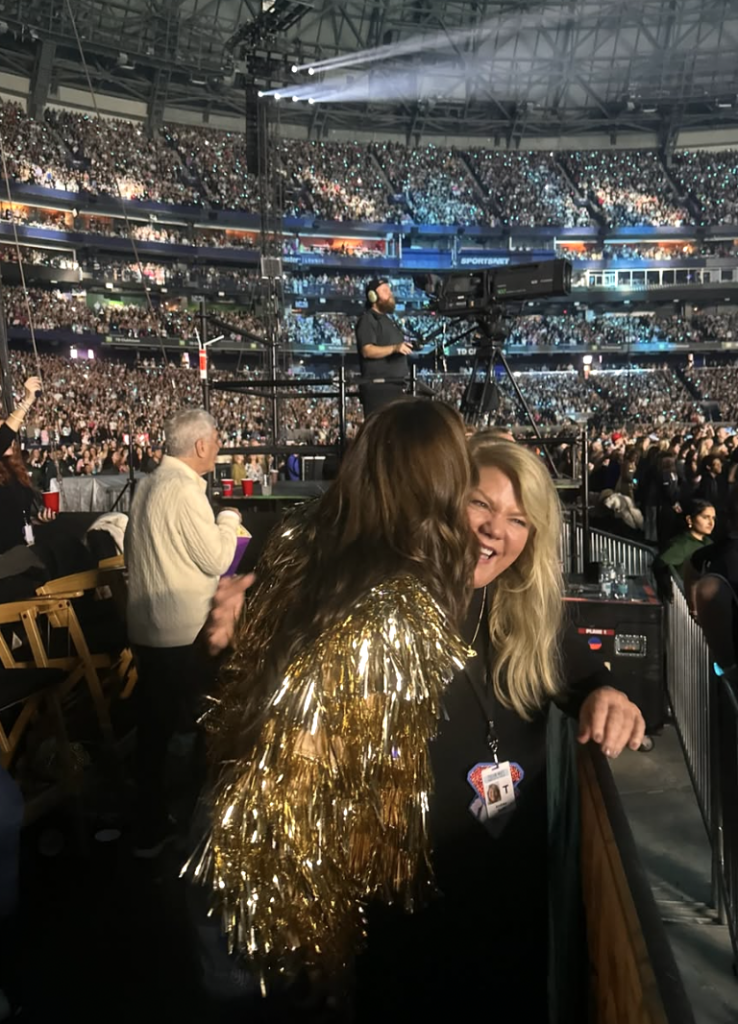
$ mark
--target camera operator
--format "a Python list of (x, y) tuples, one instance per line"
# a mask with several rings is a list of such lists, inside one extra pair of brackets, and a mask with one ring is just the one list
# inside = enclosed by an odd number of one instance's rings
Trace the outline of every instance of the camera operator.
[(390, 315), (395, 310), (396, 302), (389, 282), (385, 279), (374, 279), (369, 282), (366, 289), (366, 310), (357, 322), (356, 335), (361, 374), (363, 378), (378, 381), (360, 386), (360, 395), (365, 417), (403, 394), (402, 388), (409, 374), (408, 356), (412, 351), (412, 346), (404, 340), (402, 331)]

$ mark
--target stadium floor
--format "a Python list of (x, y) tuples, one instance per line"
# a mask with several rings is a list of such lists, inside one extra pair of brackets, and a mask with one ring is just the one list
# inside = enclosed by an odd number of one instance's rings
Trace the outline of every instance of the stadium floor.
[(738, 980), (733, 972), (733, 959), (728, 928), (714, 923), (714, 914), (710, 909), (710, 848), (675, 729), (667, 727), (650, 753), (636, 753), (626, 750), (612, 766), (615, 779), (638, 849), (675, 955), (697, 1024), (736, 1024), (738, 1020)]

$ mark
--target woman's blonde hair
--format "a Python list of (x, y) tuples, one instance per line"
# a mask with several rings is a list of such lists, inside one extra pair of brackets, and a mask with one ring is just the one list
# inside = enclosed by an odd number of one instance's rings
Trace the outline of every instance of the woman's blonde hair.
[(563, 611), (563, 582), (560, 561), (560, 538), (561, 522), (560, 503), (552, 481), (540, 458), (521, 446), (507, 441), (476, 443), (472, 439), (470, 451), (478, 471), (491, 467), (498, 469), (510, 479), (530, 525), (529, 540), (518, 559), (494, 581), (489, 608), (489, 632), (494, 653), (492, 679), (496, 697), (526, 720), (562, 689), (559, 645)]

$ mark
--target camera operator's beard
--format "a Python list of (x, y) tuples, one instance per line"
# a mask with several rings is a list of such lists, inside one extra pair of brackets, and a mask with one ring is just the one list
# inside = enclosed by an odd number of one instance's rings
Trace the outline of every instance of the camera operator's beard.
[(390, 314), (394, 312), (396, 307), (396, 302), (394, 297), (387, 299), (378, 299), (376, 305), (379, 312), (383, 314)]

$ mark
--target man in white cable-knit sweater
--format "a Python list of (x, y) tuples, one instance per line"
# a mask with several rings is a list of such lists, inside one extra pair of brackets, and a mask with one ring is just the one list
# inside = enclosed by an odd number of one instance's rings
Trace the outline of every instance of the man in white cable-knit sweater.
[(128, 578), (128, 632), (136, 655), (140, 678), (135, 690), (138, 723), (137, 746), (138, 830), (136, 853), (140, 856), (156, 856), (169, 836), (164, 788), (167, 747), (175, 731), (193, 732), (198, 711), (198, 699), (212, 677), (212, 667), (206, 664), (204, 648), (196, 640), (207, 619), (220, 576), (228, 569), (234, 559), (240, 515), (235, 509), (225, 509), (215, 518), (206, 494), (205, 474), (213, 470), (220, 445), (214, 420), (201, 408), (178, 413), (166, 425), (167, 452), (157, 470), (138, 485), (125, 538), (125, 549)]

